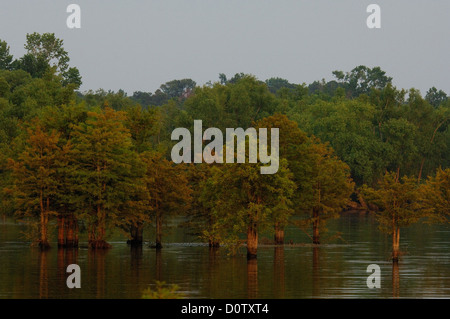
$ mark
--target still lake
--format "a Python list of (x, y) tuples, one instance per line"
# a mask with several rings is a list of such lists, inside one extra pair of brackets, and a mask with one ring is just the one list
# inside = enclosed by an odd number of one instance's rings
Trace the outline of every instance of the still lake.
[[(114, 247), (107, 251), (91, 251), (82, 245), (78, 250), (58, 250), (55, 242), (49, 251), (41, 252), (24, 239), (22, 233), (26, 230), (25, 226), (12, 220), (0, 221), (0, 298), (140, 298), (147, 287), (154, 287), (156, 280), (179, 285), (179, 291), (189, 298), (450, 298), (450, 225), (416, 225), (401, 231), (401, 249), (403, 253), (397, 269), (390, 263), (391, 241), (389, 236), (379, 232), (373, 215), (365, 212), (346, 212), (339, 219), (328, 222), (329, 235), (341, 233), (342, 240), (336, 239), (319, 247), (308, 244), (308, 237), (293, 226), (286, 229), (286, 241), (295, 243), (280, 247), (265, 245), (258, 247), (258, 259), (247, 262), (244, 248), (238, 256), (229, 256), (223, 248), (212, 250), (194, 240), (180, 228), (172, 227), (163, 239), (164, 248), (158, 252), (145, 243), (142, 249), (132, 249), (126, 243), (125, 237), (116, 234), (109, 241)], [(74, 262), (81, 267), (81, 289), (69, 289), (66, 285), (66, 266)], [(381, 289), (369, 289), (365, 283), (369, 274), (366, 270), (369, 264), (378, 264), (381, 269)], [(154, 237), (151, 230), (144, 232), (145, 241)]]

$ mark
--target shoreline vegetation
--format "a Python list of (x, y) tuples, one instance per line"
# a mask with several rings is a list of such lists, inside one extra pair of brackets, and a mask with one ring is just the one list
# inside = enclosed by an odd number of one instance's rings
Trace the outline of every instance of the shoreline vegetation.
[[(417, 222), (447, 222), (450, 214), (450, 100), (444, 91), (431, 87), (423, 98), (417, 89), (398, 89), (392, 85), (392, 79), (379, 67), (358, 66), (349, 72), (333, 71), (334, 80), (295, 84), (279, 77), (262, 81), (251, 75), (239, 73), (229, 79), (221, 73), (218, 81), (199, 86), (191, 79), (174, 80), (164, 84), (155, 92), (134, 92), (131, 97), (121, 90), (117, 92), (103, 90), (78, 92), (82, 79), (78, 69), (69, 65), (70, 60), (61, 40), (49, 33), (26, 35), (25, 55), (17, 59), (10, 55), (7, 43), (0, 40), (0, 214), (30, 222), (29, 238), (44, 250), (50, 247), (49, 223), (57, 224), (57, 248), (77, 248), (80, 244), (79, 234), (86, 234), (89, 249), (106, 249), (112, 247), (107, 241), (107, 230), (118, 229), (127, 234), (131, 245), (143, 245), (145, 225), (154, 225), (156, 232), (154, 248), (161, 249), (165, 222), (172, 216), (185, 216), (183, 226), (211, 247), (239, 247), (245, 241), (248, 259), (256, 258), (260, 233), (272, 231), (274, 244), (285, 245), (284, 230), (290, 222), (309, 236), (313, 245), (321, 245), (328, 220), (338, 218), (343, 210), (375, 211), (380, 231), (392, 235), (392, 262), (398, 263), (401, 229)], [(173, 164), (169, 154), (175, 142), (171, 140), (171, 131), (182, 126), (192, 133), (194, 120), (202, 120), (204, 127), (214, 127), (224, 131), (228, 128), (279, 128), (279, 171), (272, 175), (260, 175), (261, 163), (223, 164)]]

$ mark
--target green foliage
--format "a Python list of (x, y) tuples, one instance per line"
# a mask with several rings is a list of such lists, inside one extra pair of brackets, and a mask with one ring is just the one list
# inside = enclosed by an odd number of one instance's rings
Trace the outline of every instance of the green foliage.
[(384, 232), (389, 233), (393, 233), (393, 227), (397, 228), (406, 227), (417, 222), (420, 218), (424, 217), (423, 209), (420, 199), (420, 189), (416, 179), (405, 176), (400, 179), (395, 172), (388, 172), (378, 184), (376, 189), (364, 186), (363, 191), (368, 201), (374, 204), (380, 209), (377, 213), (377, 218), (380, 228)]
[[(163, 220), (174, 213), (185, 216), (193, 233), (214, 246), (221, 243), (237, 249), (242, 243), (242, 235), (247, 233), (247, 242), (257, 239), (258, 232), (286, 226), (294, 213), (300, 217), (302, 226), (313, 227), (313, 237), (324, 231), (327, 219), (338, 217), (348, 203), (354, 185), (368, 185), (361, 194), (380, 208), (378, 219), (384, 230), (394, 233), (425, 216), (431, 221), (446, 221), (448, 216), (448, 168), (450, 164), (450, 106), (446, 93), (433, 87), (422, 97), (417, 90), (399, 90), (391, 85), (392, 79), (378, 67), (359, 66), (348, 72), (334, 71), (335, 81), (314, 81), (311, 85), (291, 83), (285, 79), (274, 77), (263, 82), (248, 74), (237, 73), (230, 79), (220, 73), (218, 82), (199, 87), (190, 78), (165, 82), (154, 93), (137, 91), (130, 98), (123, 90), (75, 92), (81, 85), (81, 77), (77, 68), (69, 66), (69, 58), (62, 41), (50, 33), (27, 35), (26, 54), (14, 61), (6, 42), (0, 40), (0, 212), (28, 218), (39, 232), (40, 242), (46, 240), (42, 234), (54, 216), (73, 216), (82, 225), (86, 225), (92, 247), (104, 246), (107, 230), (118, 227), (128, 231), (154, 221), (157, 229), (156, 243), (161, 242)], [(204, 127), (216, 127), (224, 131), (229, 127), (280, 128), (280, 169), (275, 175), (260, 175), (260, 164), (220, 165), (208, 164), (175, 165), (168, 160), (172, 130), (178, 127), (192, 128), (193, 120), (202, 120)], [(427, 183), (419, 187), (416, 183), (427, 177)], [(389, 229), (393, 219), (398, 230)], [(418, 176), (399, 180), (402, 175)], [(383, 176), (387, 170), (394, 173)]]
[(252, 255), (257, 253), (249, 250), (249, 232), (255, 232), (257, 242), (257, 234), (272, 227), (278, 221), (285, 221), (293, 212), (291, 199), (296, 187), (285, 159), (281, 159), (278, 173), (268, 175), (260, 174), (260, 164), (223, 164), (220, 168), (216, 166), (212, 168), (211, 176), (206, 186), (204, 197), (211, 199), (210, 205), (215, 223), (219, 224), (215, 229), (220, 231), (218, 238), (225, 239), (225, 242), (236, 241), (240, 234), (247, 233), (247, 249)]
[(423, 193), (415, 178), (404, 176), (401, 180), (399, 176), (398, 172), (387, 172), (382, 180), (378, 184), (376, 189), (365, 186), (361, 189), (369, 202), (374, 204), (380, 209), (377, 213), (377, 220), (379, 224), (379, 229), (384, 232), (392, 235), (392, 258), (393, 262), (397, 262), (400, 254), (400, 229), (415, 223), (427, 215), (427, 208), (421, 196)]
[(156, 248), (162, 248), (162, 230), (163, 218), (170, 214), (179, 214), (188, 210), (190, 204), (192, 191), (189, 185), (185, 168), (181, 163), (177, 165), (163, 158), (162, 153), (145, 152), (140, 155), (140, 158), (144, 164), (146, 169), (143, 178), (143, 180), (149, 199), (148, 203), (156, 224)]
[(13, 58), (9, 51), (10, 48), (5, 41), (0, 40), (0, 70), (10, 70)]
[(433, 222), (449, 222), (448, 218), (450, 215), (450, 169), (442, 170), (440, 167), (437, 171), (435, 176), (430, 176), (425, 184), (422, 188), (422, 197), (425, 204), (425, 208), (427, 208), (429, 220)]
[(355, 68), (349, 72), (345, 73), (341, 71), (334, 71), (333, 74), (336, 78), (336, 79), (342, 83), (349, 97), (357, 97), (362, 94), (369, 94), (372, 89), (382, 89), (392, 82), (392, 78), (386, 76), (386, 72), (379, 67), (370, 68), (361, 65)]
[(150, 287), (143, 291), (142, 299), (182, 299), (185, 297), (184, 294), (180, 293), (179, 290), (179, 286), (175, 284), (169, 285), (168, 286), (165, 282), (157, 281), (155, 283), (156, 287), (153, 289)]
[(448, 100), (448, 96), (447, 95), (444, 91), (440, 90), (438, 92), (437, 88), (433, 87), (426, 92), (426, 94), (425, 99), (434, 107), (438, 107), (443, 104)]
[(124, 125), (125, 113), (115, 111), (109, 108), (100, 111), (88, 113), (88, 118), (85, 123), (74, 126), (73, 138), (72, 165), (72, 180), (74, 199), (72, 204), (77, 205), (78, 216), (87, 222), (89, 230), (89, 239), (92, 245), (105, 241), (107, 223), (118, 224), (121, 220), (120, 206), (129, 199), (135, 185), (134, 180), (141, 165), (137, 157), (131, 151), (132, 144), (130, 134)]

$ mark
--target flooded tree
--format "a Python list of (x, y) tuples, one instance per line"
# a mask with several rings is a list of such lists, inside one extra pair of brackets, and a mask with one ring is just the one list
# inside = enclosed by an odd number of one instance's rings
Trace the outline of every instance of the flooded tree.
[(388, 172), (378, 184), (377, 188), (363, 187), (363, 191), (366, 195), (368, 200), (378, 207), (377, 218), (380, 230), (392, 235), (392, 262), (398, 262), (400, 253), (400, 229), (408, 226), (419, 221), (425, 214), (421, 200), (420, 189), (416, 178), (406, 176), (400, 179), (396, 172)]
[(26, 131), (25, 149), (19, 156), (17, 160), (9, 159), (9, 165), (12, 170), (13, 182), (12, 188), (7, 190), (13, 197), (16, 203), (17, 211), (18, 216), (37, 218), (39, 226), (39, 238), (38, 243), (42, 250), (50, 247), (48, 229), (49, 220), (52, 216), (56, 215), (54, 203), (54, 199), (58, 194), (60, 185), (57, 172), (63, 159), (67, 154), (67, 149), (58, 146), (59, 137), (59, 133), (54, 131), (50, 132), (45, 132), (40, 122), (36, 119)]
[[(309, 149), (307, 144), (308, 138), (306, 134), (298, 128), (298, 124), (294, 121), (290, 120), (286, 115), (277, 114), (264, 118), (256, 123), (256, 127), (269, 129), (278, 128), (280, 136), (279, 141), (279, 155), (281, 159), (287, 160), (288, 166), (292, 174), (292, 179), (296, 186), (296, 192), (294, 192), (292, 199), (294, 211), (299, 209), (303, 203), (300, 194), (305, 191), (308, 183), (305, 179), (306, 172), (310, 170), (311, 164), (308, 157), (306, 156)], [(290, 214), (282, 214), (275, 219), (274, 230), (274, 242), (279, 245), (284, 244), (285, 228), (289, 222), (288, 218)]]
[(225, 164), (220, 167), (213, 167), (210, 186), (210, 191), (217, 193), (214, 211), (217, 223), (223, 234), (222, 238), (229, 238), (236, 241), (241, 233), (246, 234), (247, 254), (248, 259), (256, 258), (258, 245), (258, 233), (274, 225), (274, 218), (285, 218), (292, 214), (291, 203), (291, 198), (295, 189), (295, 184), (292, 180), (292, 175), (287, 167), (287, 161), (282, 159), (277, 174), (260, 174), (260, 164), (243, 163), (238, 165), (234, 164)]
[(321, 143), (319, 139), (312, 137), (309, 143), (309, 153), (306, 155), (309, 159), (310, 167), (305, 175), (305, 179), (309, 186), (305, 188), (301, 195), (302, 204), (301, 208), (310, 216), (297, 223), (301, 228), (312, 225), (313, 232), (311, 237), (314, 244), (320, 244), (320, 230), (324, 228), (327, 220), (339, 217), (340, 212), (346, 207), (350, 200), (350, 196), (354, 189), (354, 184), (350, 175), (350, 170), (347, 164), (341, 161), (334, 153), (333, 149), (326, 143)]
[(190, 203), (192, 191), (188, 183), (187, 174), (182, 164), (176, 165), (164, 158), (161, 153), (149, 152), (141, 153), (141, 158), (146, 167), (144, 181), (150, 199), (149, 202), (156, 226), (156, 230), (155, 247), (158, 249), (162, 248), (162, 235), (163, 219), (168, 214), (180, 213), (188, 209)]
[(90, 248), (107, 248), (111, 246), (106, 242), (107, 223), (113, 224), (121, 219), (120, 204), (129, 200), (130, 188), (135, 187), (133, 182), (136, 177), (135, 170), (139, 165), (131, 150), (131, 141), (128, 129), (124, 126), (125, 114), (121, 112), (116, 112), (108, 107), (100, 111), (87, 113), (89, 117), (85, 122), (74, 127), (73, 150), (71, 154), (73, 158), (72, 171), (72, 190), (75, 197), (70, 200), (77, 208), (77, 215), (87, 222), (88, 230), (88, 239)]

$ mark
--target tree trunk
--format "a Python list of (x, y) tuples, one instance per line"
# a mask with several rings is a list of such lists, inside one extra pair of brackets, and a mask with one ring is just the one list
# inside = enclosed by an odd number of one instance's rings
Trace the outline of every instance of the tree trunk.
[(420, 182), (422, 178), (423, 166), (424, 166), (425, 158), (423, 158), (421, 162), (421, 163), (418, 176), (418, 182)]
[(48, 241), (47, 226), (48, 218), (46, 215), (48, 214), (45, 211), (41, 213), (41, 237), (39, 243), (39, 247), (43, 250), (50, 248), (50, 245)]
[(39, 247), (43, 250), (47, 250), (50, 246), (48, 242), (47, 229), (47, 220), (48, 222), (47, 212), (44, 207), (43, 191), (41, 189), (40, 194), (40, 232)]
[(74, 235), (73, 243), (73, 247), (78, 247), (79, 243), (79, 228), (77, 219), (72, 214), (72, 224)]
[(65, 246), (68, 247), (74, 247), (74, 229), (73, 220), (72, 216), (66, 218), (65, 227), (66, 225), (66, 239)]
[[(215, 235), (211, 235), (208, 240), (209, 247), (212, 248), (216, 248), (220, 247), (220, 243), (217, 239)], [(209, 217), (208, 224), (209, 229), (212, 229), (214, 225), (214, 221), (213, 218), (210, 213)]]
[(392, 259), (394, 263), (398, 262), (399, 258), (399, 248), (400, 232), (400, 228), (398, 227), (394, 227), (393, 236), (393, 246)]
[(257, 257), (257, 253), (258, 239), (257, 227), (255, 223), (251, 223), (248, 227), (247, 234), (247, 259), (252, 259)]
[(248, 260), (247, 261), (247, 298), (250, 299), (254, 299), (258, 298), (258, 274), (257, 259), (253, 258)]
[(392, 272), (392, 284), (393, 298), (399, 298), (400, 283), (399, 270), (399, 266), (397, 262), (395, 262), (393, 263)]
[(57, 221), (58, 229), (58, 248), (62, 248), (65, 247), (65, 219), (62, 215), (58, 215)]
[(280, 246), (274, 248), (273, 271), (274, 269), (274, 292), (276, 293), (275, 298), (285, 298), (285, 293), (286, 289), (285, 284), (285, 266), (284, 247)]
[[(67, 248), (71, 248), (78, 247), (78, 223), (74, 215), (72, 214), (68, 216), (67, 216), (65, 220), (66, 220), (66, 240), (65, 245)], [(88, 238), (91, 239), (91, 237)]]
[(130, 231), (131, 239), (127, 241), (127, 243), (133, 246), (142, 246), (143, 240), (143, 226), (144, 226), (142, 222), (138, 222), (137, 224), (134, 224), (130, 226)]
[(158, 210), (156, 214), (156, 233), (155, 248), (157, 249), (161, 249), (162, 247), (162, 216), (160, 211)]
[(283, 227), (278, 223), (277, 224), (276, 222), (275, 227), (274, 241), (276, 245), (283, 245), (284, 243), (284, 238), (285, 232)]
[(368, 206), (364, 198), (360, 192), (358, 191), (356, 191), (358, 200), (361, 205), (361, 206), (364, 210), (368, 210)]
[(89, 243), (89, 247), (93, 249), (106, 249), (111, 248), (111, 245), (109, 244), (105, 241), (106, 237), (106, 220), (105, 213), (101, 206), (97, 204), (97, 224), (93, 226), (91, 238)]
[(208, 241), (209, 247), (212, 248), (216, 248), (220, 247), (220, 243), (216, 240), (212, 239), (214, 238), (209, 238)]
[(319, 224), (319, 213), (318, 209), (314, 208), (313, 211), (313, 244), (320, 244)]

